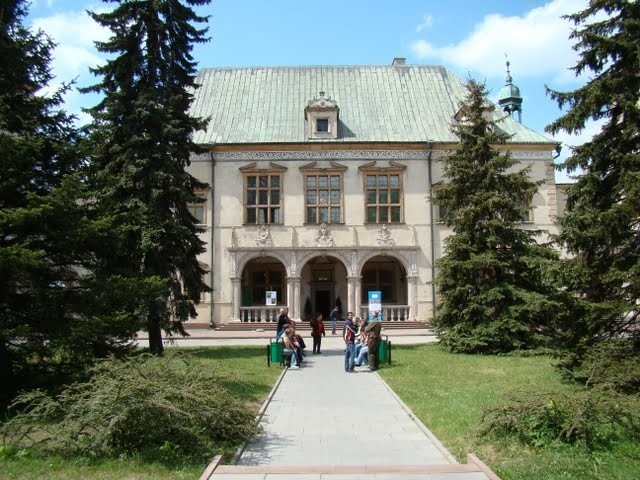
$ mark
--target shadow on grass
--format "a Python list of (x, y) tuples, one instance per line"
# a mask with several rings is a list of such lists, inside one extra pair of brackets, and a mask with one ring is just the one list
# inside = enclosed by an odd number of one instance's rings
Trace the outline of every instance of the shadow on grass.
[(219, 347), (196, 347), (184, 348), (183, 350), (191, 355), (195, 358), (210, 360), (245, 359), (249, 359), (254, 358), (258, 361), (262, 362), (266, 364), (266, 359), (265, 346), (221, 346)]
[[(218, 376), (218, 383), (235, 396), (242, 399), (248, 399), (253, 402), (261, 402), (272, 388), (275, 381), (281, 371), (279, 364), (273, 364), (268, 369), (266, 355), (266, 346), (221, 346), (219, 347), (196, 347), (183, 349), (184, 353), (195, 359), (206, 361), (218, 362), (222, 364), (229, 363), (231, 368)], [(238, 369), (238, 364), (233, 362), (240, 362), (245, 366)], [(216, 368), (213, 363), (212, 368)]]

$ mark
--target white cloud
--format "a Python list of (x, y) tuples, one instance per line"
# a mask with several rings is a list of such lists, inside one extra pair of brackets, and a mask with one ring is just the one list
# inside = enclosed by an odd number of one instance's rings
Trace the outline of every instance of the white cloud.
[(35, 30), (40, 29), (49, 35), (57, 45), (54, 51), (54, 58), (52, 63), (53, 73), (59, 81), (68, 81), (80, 75), (88, 74), (88, 68), (93, 67), (101, 63), (101, 58), (94, 46), (94, 41), (103, 41), (109, 38), (109, 31), (101, 27), (84, 11), (58, 13), (49, 17), (41, 17), (33, 19), (32, 26)]
[(421, 31), (431, 27), (433, 24), (433, 16), (431, 15), (424, 15), (422, 20), (420, 24), (416, 27), (416, 32), (421, 32)]
[[(34, 31), (43, 30), (57, 45), (53, 52), (51, 67), (55, 80), (41, 93), (49, 94), (55, 91), (64, 83), (68, 83), (77, 79), (77, 86), (83, 86), (92, 83), (95, 79), (88, 69), (102, 64), (104, 60), (100, 53), (95, 49), (94, 42), (107, 40), (110, 34), (109, 30), (101, 27), (83, 10), (59, 13), (46, 17), (38, 17), (33, 19), (31, 25)], [(65, 95), (66, 110), (79, 115), (81, 107), (89, 100), (86, 96), (79, 94), (75, 89)]]
[(412, 45), (413, 53), (420, 59), (433, 58), (448, 64), (481, 72), (485, 75), (492, 77), (504, 76), (503, 54), (507, 53), (511, 62), (516, 66), (518, 76), (552, 75), (554, 83), (565, 82), (575, 77), (567, 68), (576, 63), (576, 52), (572, 50), (568, 37), (571, 31), (571, 22), (559, 17), (582, 10), (586, 5), (586, 0), (553, 0), (543, 6), (532, 9), (522, 16), (505, 16), (501, 14), (488, 14), (466, 38), (457, 43), (442, 46), (438, 46), (423, 39), (415, 41)]

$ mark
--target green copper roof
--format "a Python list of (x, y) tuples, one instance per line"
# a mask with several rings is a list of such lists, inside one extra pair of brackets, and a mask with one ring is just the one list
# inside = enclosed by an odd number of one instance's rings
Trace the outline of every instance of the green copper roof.
[[(463, 82), (449, 70), (441, 66), (403, 65), (383, 66), (319, 66), (220, 68), (204, 69), (199, 72), (196, 80), (201, 86), (196, 92), (190, 114), (200, 117), (210, 117), (208, 128), (195, 134), (195, 142), (203, 144), (308, 143), (383, 142), (456, 142), (457, 138), (448, 130), (464, 92)], [(306, 139), (304, 110), (310, 100), (317, 98), (320, 90), (337, 102), (339, 109), (339, 135), (337, 139)], [(531, 130), (509, 117), (499, 122), (500, 129), (511, 135), (511, 143), (555, 144), (555, 142)], [(498, 108), (495, 113), (496, 118), (505, 116)]]

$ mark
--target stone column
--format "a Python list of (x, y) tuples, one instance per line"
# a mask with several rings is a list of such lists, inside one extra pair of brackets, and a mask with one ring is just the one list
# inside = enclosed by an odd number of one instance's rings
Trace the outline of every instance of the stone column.
[(407, 300), (410, 308), (409, 317), (410, 320), (417, 320), (418, 310), (418, 290), (417, 286), (418, 280), (418, 275), (413, 275), (411, 276), (407, 276), (408, 291), (408, 295)]
[(355, 290), (354, 309), (352, 310), (354, 314), (354, 316), (360, 316), (361, 312), (360, 313), (361, 295), (361, 287), (362, 289), (361, 282), (361, 277), (353, 277), (355, 281), (354, 284)]
[(288, 299), (288, 303), (290, 307), (290, 317), (297, 320), (301, 320), (301, 309), (300, 305), (301, 285), (301, 281), (300, 277), (288, 277), (288, 284), (291, 284), (292, 297)]
[(289, 308), (289, 317), (295, 319), (295, 316), (293, 312), (294, 308), (293, 303), (294, 296), (294, 292), (293, 277), (286, 277), (286, 294), (287, 302), (286, 304)]
[(355, 305), (355, 287), (356, 277), (347, 277), (347, 285), (348, 289), (347, 294), (347, 311), (356, 312)]
[(233, 321), (240, 321), (241, 293), (241, 279), (237, 277), (234, 278), (231, 278), (232, 286), (232, 312), (231, 316)]

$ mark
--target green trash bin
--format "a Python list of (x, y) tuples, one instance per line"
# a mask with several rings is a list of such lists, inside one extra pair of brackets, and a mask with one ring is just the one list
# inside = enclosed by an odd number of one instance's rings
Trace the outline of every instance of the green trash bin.
[(389, 361), (389, 344), (388, 337), (384, 337), (386, 338), (380, 342), (378, 350), (379, 361), (380, 363), (384, 363)]
[(283, 360), (283, 346), (281, 342), (277, 341), (271, 341), (270, 346), (270, 357), (271, 363), (281, 363)]

